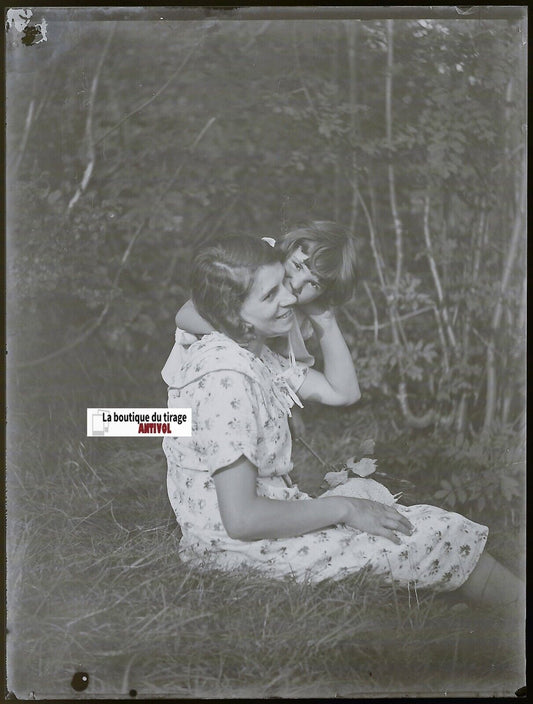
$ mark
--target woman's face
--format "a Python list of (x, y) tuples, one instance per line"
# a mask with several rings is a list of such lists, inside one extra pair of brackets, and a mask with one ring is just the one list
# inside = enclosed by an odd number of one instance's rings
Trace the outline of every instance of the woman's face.
[(303, 251), (301, 247), (296, 247), (285, 261), (285, 278), (284, 283), (288, 290), (296, 297), (298, 305), (309, 303), (319, 297), (324, 292), (325, 286), (321, 283), (317, 274), (309, 269), (308, 263), (309, 257)]
[(293, 323), (292, 305), (296, 303), (296, 299), (284, 285), (284, 266), (280, 263), (274, 263), (259, 267), (256, 272), (252, 286), (240, 310), (240, 315), (243, 321), (252, 325), (258, 335), (266, 338), (284, 335), (288, 333)]

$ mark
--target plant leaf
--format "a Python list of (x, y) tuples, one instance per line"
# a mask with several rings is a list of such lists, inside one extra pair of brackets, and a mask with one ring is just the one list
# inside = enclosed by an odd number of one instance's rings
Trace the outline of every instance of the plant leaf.
[(368, 476), (376, 471), (376, 460), (366, 457), (363, 458), (358, 461), (355, 460), (355, 457), (353, 457), (347, 461), (346, 464), (347, 469), (358, 476), (363, 477)]
[(333, 488), (342, 484), (346, 483), (348, 479), (348, 470), (344, 468), (344, 470), (326, 473), (324, 477), (324, 482), (329, 488)]

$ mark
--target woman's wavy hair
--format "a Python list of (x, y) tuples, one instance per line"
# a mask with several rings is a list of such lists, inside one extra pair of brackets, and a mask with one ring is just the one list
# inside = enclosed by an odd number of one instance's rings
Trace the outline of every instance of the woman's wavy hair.
[(191, 276), (192, 300), (198, 312), (217, 330), (226, 334), (238, 342), (247, 342), (251, 336), (250, 326), (241, 319), (240, 310), (253, 284), (255, 273), (259, 267), (281, 262), (283, 255), (265, 241), (245, 236), (232, 236), (203, 247), (196, 252), (193, 258)]
[(356, 273), (356, 240), (345, 228), (332, 221), (313, 221), (309, 225), (297, 228), (289, 232), (280, 239), (278, 246), (286, 260), (299, 246), (309, 258), (308, 263), (309, 268), (316, 273), (325, 288), (324, 292), (320, 298), (329, 305), (340, 305), (348, 301), (353, 295), (355, 287)]

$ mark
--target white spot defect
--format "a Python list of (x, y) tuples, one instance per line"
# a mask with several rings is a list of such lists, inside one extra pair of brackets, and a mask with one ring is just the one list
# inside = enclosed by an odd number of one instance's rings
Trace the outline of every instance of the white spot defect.
[(7, 20), (6, 22), (8, 30), (14, 27), (17, 32), (23, 32), (29, 23), (33, 13), (31, 9), (7, 9)]
[[(24, 9), (8, 9), (6, 15), (6, 27), (8, 31), (13, 28), (20, 33), (24, 32), (30, 23), (33, 13), (31, 9)], [(34, 27), (38, 28), (42, 38), (33, 43), (37, 44), (47, 40), (47, 23), (44, 17), (40, 23), (36, 23)]]

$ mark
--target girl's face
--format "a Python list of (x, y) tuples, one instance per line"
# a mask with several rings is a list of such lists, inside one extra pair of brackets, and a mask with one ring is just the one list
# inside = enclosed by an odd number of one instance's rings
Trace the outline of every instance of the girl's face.
[(308, 264), (309, 256), (304, 253), (301, 247), (296, 247), (285, 261), (285, 278), (284, 283), (288, 290), (296, 297), (298, 305), (306, 304), (316, 299), (325, 291), (325, 287), (316, 273), (309, 269)]
[(293, 314), (292, 307), (296, 302), (296, 297), (284, 286), (284, 268), (281, 262), (262, 266), (257, 269), (252, 286), (240, 310), (240, 315), (243, 321), (252, 325), (258, 335), (265, 338), (270, 337), (282, 336), (288, 333), (293, 323)]

